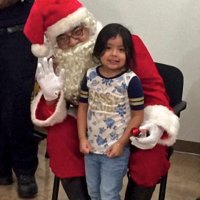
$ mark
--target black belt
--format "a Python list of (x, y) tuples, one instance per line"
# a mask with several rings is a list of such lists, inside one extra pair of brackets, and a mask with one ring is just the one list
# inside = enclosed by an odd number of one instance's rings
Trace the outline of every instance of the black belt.
[(0, 29), (0, 35), (9, 34), (14, 33), (20, 31), (22, 31), (24, 27), (24, 24), (20, 24), (22, 25), (16, 25), (11, 27), (1, 28)]

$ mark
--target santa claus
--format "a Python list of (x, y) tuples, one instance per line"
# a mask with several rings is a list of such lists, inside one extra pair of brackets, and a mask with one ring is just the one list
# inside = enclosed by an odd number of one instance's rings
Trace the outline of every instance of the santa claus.
[[(42, 57), (53, 55), (53, 60), (44, 58), (42, 64), (38, 64), (36, 77), (41, 90), (33, 100), (31, 110), (33, 123), (38, 126), (46, 128), (48, 132), (47, 143), (47, 149), (50, 159), (50, 166), (53, 172), (56, 176), (61, 178), (63, 186), (70, 200), (81, 199), (89, 199), (86, 188), (83, 156), (79, 150), (79, 146), (76, 117), (76, 109), (78, 104), (80, 83), (84, 74), (89, 67), (93, 67), (96, 64), (92, 57), (92, 51), (96, 37), (102, 26), (86, 8), (79, 2), (75, 0), (35, 0), (35, 1), (24, 29), (24, 33), (32, 43), (32, 51), (35, 56)], [(138, 36), (134, 35), (132, 37), (134, 47), (135, 61), (132, 67), (133, 71), (138, 75), (141, 80), (144, 91), (145, 99), (145, 118), (140, 130), (148, 131), (147, 136), (142, 138), (131, 136), (131, 142), (134, 147), (130, 157), (129, 169), (131, 177), (128, 189), (126, 195), (126, 200), (135, 199), (142, 199), (146, 200), (151, 198), (154, 188), (160, 177), (167, 173), (170, 165), (166, 155), (166, 148), (174, 143), (178, 132), (179, 124), (178, 118), (171, 110), (163, 82), (146, 47)]]

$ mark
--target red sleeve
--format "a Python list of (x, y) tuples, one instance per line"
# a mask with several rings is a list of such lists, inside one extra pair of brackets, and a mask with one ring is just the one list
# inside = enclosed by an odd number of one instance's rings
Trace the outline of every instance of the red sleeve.
[(144, 92), (145, 102), (145, 106), (150, 105), (162, 105), (167, 107), (170, 108), (169, 103), (169, 99), (166, 93), (163, 81), (157, 70), (157, 69), (151, 56), (141, 39), (138, 36), (134, 35), (132, 37), (134, 49), (134, 64), (132, 68), (132, 69), (139, 77), (142, 83), (143, 88)]

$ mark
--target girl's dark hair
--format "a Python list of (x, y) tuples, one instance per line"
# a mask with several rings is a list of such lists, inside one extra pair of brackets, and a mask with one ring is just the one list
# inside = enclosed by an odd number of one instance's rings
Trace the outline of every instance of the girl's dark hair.
[(117, 37), (118, 35), (122, 37), (123, 44), (125, 49), (126, 57), (126, 67), (130, 68), (132, 62), (134, 58), (132, 57), (134, 56), (133, 53), (134, 52), (133, 47), (132, 36), (130, 32), (127, 28), (120, 24), (116, 23), (112, 23), (103, 27), (103, 28), (99, 33), (97, 37), (93, 52), (93, 56), (98, 59), (104, 54), (106, 48), (107, 42), (110, 38)]

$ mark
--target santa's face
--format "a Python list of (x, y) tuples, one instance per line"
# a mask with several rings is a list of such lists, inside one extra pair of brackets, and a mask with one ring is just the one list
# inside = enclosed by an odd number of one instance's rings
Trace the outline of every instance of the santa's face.
[(77, 45), (77, 44), (88, 41), (90, 36), (90, 32), (88, 28), (83, 25), (85, 24), (81, 24), (77, 26), (73, 28), (73, 29), (58, 36), (57, 35), (56, 41), (59, 49), (66, 50)]
[(73, 46), (69, 46), (72, 37), (70, 37), (65, 47), (68, 47), (66, 48), (60, 48), (60, 45), (56, 44), (54, 48), (54, 51), (55, 61), (57, 64), (56, 72), (57, 70), (58, 74), (61, 69), (64, 69), (65, 74), (64, 85), (63, 92), (64, 90), (66, 100), (74, 104), (78, 104), (79, 92), (82, 79), (88, 68), (94, 67), (96, 64), (92, 58), (92, 54), (95, 41), (96, 38), (88, 36), (88, 38), (84, 41), (79, 40), (77, 44)]

